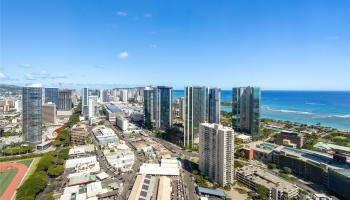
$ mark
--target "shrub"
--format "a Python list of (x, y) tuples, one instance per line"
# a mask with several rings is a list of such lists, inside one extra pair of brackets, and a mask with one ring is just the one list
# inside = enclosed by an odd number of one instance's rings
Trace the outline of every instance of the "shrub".
[(58, 152), (58, 156), (60, 159), (64, 159), (64, 160), (68, 159), (69, 155), (69, 149), (67, 148), (60, 150), (59, 154)]
[(277, 165), (273, 163), (269, 163), (268, 166), (269, 169), (276, 169), (277, 166), (275, 166)]
[(53, 195), (53, 193), (48, 193), (43, 195), (38, 199), (41, 200), (54, 200)]
[(58, 166), (53, 166), (48, 169), (48, 175), (51, 177), (56, 177), (60, 175), (64, 172), (64, 168), (63, 165), (56, 165)]
[(286, 174), (291, 174), (292, 170), (291, 169), (287, 167), (283, 167), (283, 172)]

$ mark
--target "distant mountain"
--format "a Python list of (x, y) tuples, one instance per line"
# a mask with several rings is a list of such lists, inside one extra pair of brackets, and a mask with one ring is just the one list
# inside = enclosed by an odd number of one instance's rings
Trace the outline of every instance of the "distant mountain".
[(0, 88), (5, 89), (21, 89), (22, 87), (23, 86), (12, 85), (4, 84), (0, 84)]

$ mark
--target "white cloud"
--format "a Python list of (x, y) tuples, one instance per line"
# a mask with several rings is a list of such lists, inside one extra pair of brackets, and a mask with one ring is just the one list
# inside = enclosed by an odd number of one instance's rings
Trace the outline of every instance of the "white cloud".
[(152, 14), (150, 13), (146, 13), (145, 12), (144, 17), (148, 18), (152, 17)]
[(156, 48), (159, 47), (155, 44), (150, 44), (149, 47), (152, 48)]
[(19, 67), (24, 68), (31, 68), (32, 66), (28, 64), (20, 64)]
[(124, 51), (125, 52), (121, 52), (119, 55), (119, 58), (124, 60), (128, 59), (129, 55), (128, 52)]
[(36, 79), (33, 74), (29, 73), (27, 73), (26, 75), (25, 73), (25, 78), (28, 80), (36, 80)]
[(127, 13), (122, 11), (117, 11), (117, 13), (115, 13), (119, 16), (120, 16), (124, 17), (127, 16)]
[(40, 83), (34, 83), (32, 84), (28, 84), (25, 86), (30, 87), (42, 87), (44, 86)]
[(0, 72), (0, 80), (4, 80), (8, 78), (3, 72)]
[(44, 70), (37, 73), (29, 73), (25, 74), (25, 79), (28, 80), (46, 79), (64, 79), (68, 77), (65, 75), (52, 75), (46, 71)]

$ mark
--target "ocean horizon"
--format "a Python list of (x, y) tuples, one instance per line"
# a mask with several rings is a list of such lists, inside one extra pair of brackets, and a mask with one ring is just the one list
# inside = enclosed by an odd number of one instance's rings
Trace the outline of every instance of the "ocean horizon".
[[(315, 125), (319, 123), (323, 126), (346, 130), (350, 130), (350, 91), (298, 91), (276, 90), (263, 90), (261, 93), (261, 117), (276, 120), (282, 120), (289, 121), (311, 125)], [(221, 95), (221, 102), (232, 102), (232, 90), (222, 90)], [(174, 90), (174, 98), (184, 97), (184, 90)], [(226, 107), (222, 106), (220, 110), (230, 112), (232, 107)]]

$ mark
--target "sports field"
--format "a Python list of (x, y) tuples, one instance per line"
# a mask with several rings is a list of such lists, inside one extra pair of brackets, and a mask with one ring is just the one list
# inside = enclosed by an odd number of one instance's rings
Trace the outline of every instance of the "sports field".
[(26, 173), (28, 168), (25, 164), (13, 162), (3, 162), (1, 163), (0, 164), (0, 199), (11, 199), (15, 193), (16, 189), (18, 188)]
[[(18, 169), (11, 169), (1, 172), (0, 173), (0, 196), (2, 196), (2, 195), (6, 189), (7, 187), (11, 182), (13, 178), (16, 174), (18, 171)], [(0, 164), (1, 166), (1, 162)]]

